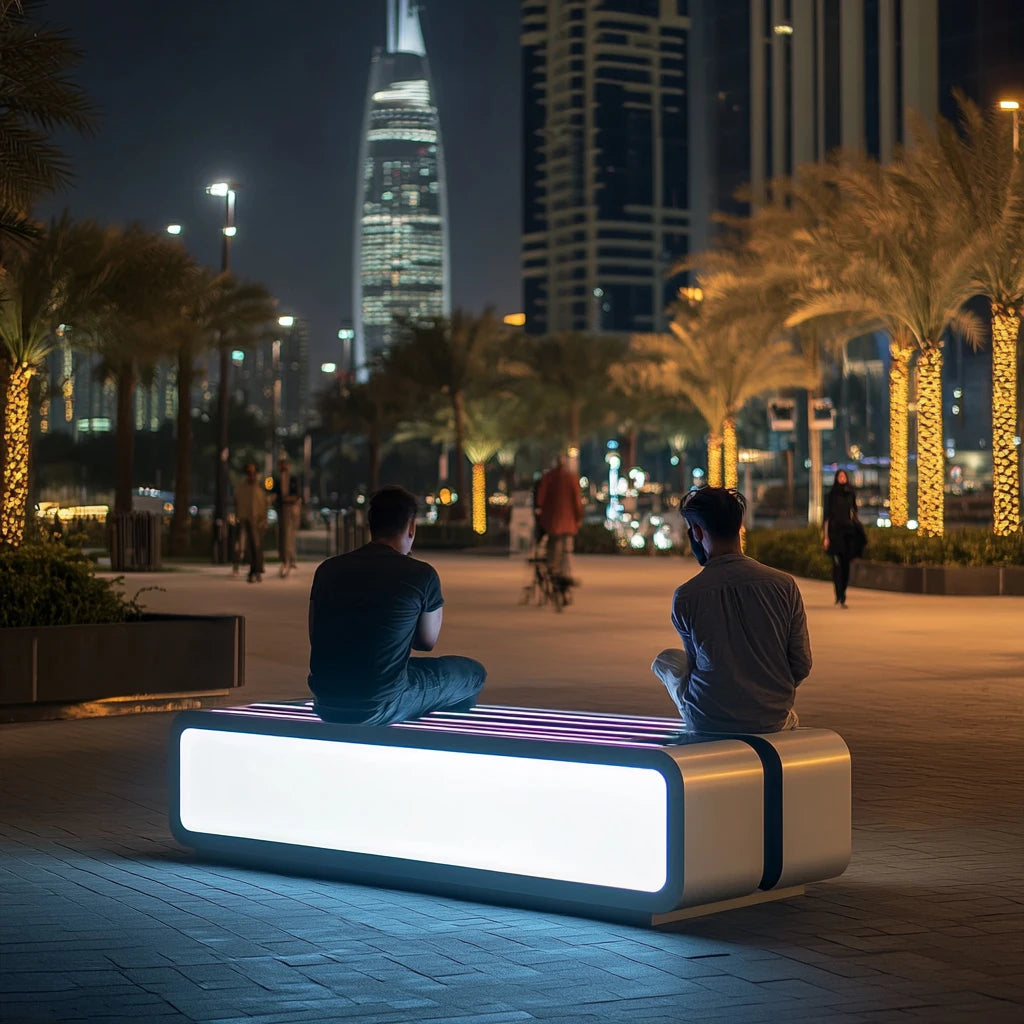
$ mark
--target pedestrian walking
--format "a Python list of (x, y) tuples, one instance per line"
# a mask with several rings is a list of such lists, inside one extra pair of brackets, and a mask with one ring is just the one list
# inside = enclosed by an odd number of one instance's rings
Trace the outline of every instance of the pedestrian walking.
[(832, 487), (828, 493), (823, 528), (823, 544), (833, 563), (833, 579), (836, 605), (843, 609), (847, 607), (846, 597), (852, 559), (862, 557), (866, 546), (866, 532), (857, 515), (856, 492), (845, 470), (840, 469), (836, 473)]
[(268, 495), (262, 481), (258, 479), (256, 463), (250, 462), (245, 465), (245, 478), (236, 485), (234, 492), (235, 510), (250, 559), (250, 567), (247, 579), (249, 583), (262, 581), (264, 569), (264, 535), (267, 525)]
[(301, 519), (302, 502), (299, 487), (299, 480), (292, 471), (287, 457), (283, 456), (278, 460), (277, 474), (274, 478), (272, 492), (278, 519), (279, 554), (280, 560), (280, 576), (285, 577), (291, 571), (297, 568), (297, 534)]

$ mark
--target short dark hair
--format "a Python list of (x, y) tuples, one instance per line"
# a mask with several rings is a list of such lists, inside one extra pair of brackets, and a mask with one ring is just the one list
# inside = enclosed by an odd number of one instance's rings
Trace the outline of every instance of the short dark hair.
[(739, 536), (746, 509), (746, 501), (743, 495), (735, 489), (716, 487), (702, 487), (689, 492), (684, 496), (680, 506), (680, 513), (688, 522), (695, 521), (715, 540), (730, 540)]
[(414, 495), (399, 486), (386, 486), (375, 492), (370, 498), (368, 516), (368, 521), (371, 537), (391, 538), (404, 531), (415, 517), (417, 510), (417, 501)]

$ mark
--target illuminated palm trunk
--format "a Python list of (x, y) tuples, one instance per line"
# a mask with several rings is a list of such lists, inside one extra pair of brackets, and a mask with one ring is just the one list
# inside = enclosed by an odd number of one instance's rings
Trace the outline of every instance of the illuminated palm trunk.
[(6, 399), (3, 422), (3, 444), (6, 455), (3, 467), (3, 490), (0, 496), (0, 543), (17, 547), (23, 540), (27, 505), (30, 443), (29, 414), (29, 384), (33, 369), (20, 363), (10, 367), (6, 390)]
[(941, 536), (944, 531), (944, 505), (945, 453), (942, 412), (942, 383), (941, 379), (943, 359), (940, 342), (922, 349), (918, 362), (918, 519), (921, 532), (929, 536)]
[(735, 418), (729, 416), (723, 422), (722, 444), (723, 448), (722, 456), (724, 467), (724, 487), (735, 489), (738, 485), (738, 449)]
[(474, 532), (481, 535), (485, 533), (487, 528), (486, 499), (486, 484), (485, 467), (483, 463), (477, 462), (472, 465), (472, 528)]
[(709, 434), (707, 445), (708, 462), (707, 473), (707, 486), (722, 487), (722, 451), (723, 443), (721, 434), (713, 432)]
[(813, 525), (821, 525), (823, 520), (822, 448), (822, 431), (814, 428), (814, 413), (816, 400), (809, 390), (807, 399), (808, 445), (808, 458), (810, 463), (808, 489), (808, 524)]
[(993, 470), (993, 527), (995, 535), (1008, 535), (1021, 529), (1020, 501), (1020, 482), (1018, 448), (1014, 442), (1017, 418), (1017, 359), (1016, 342), (1021, 320), (1015, 309), (993, 303), (992, 320), (992, 446)]
[(891, 361), (889, 375), (890, 425), (890, 475), (889, 486), (890, 520), (893, 527), (905, 527), (909, 517), (908, 492), (908, 458), (909, 454), (908, 433), (909, 429), (908, 418), (909, 366), (912, 355), (912, 349), (894, 340), (890, 344)]

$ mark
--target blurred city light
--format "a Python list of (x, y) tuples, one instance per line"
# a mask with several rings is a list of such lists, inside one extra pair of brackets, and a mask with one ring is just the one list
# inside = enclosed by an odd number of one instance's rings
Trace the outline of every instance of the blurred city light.
[(322, 373), (329, 374), (334, 374), (338, 368), (335, 362), (323, 362), (320, 368)]
[(228, 182), (216, 182), (206, 187), (206, 191), (209, 195), (217, 197), (227, 197), (231, 189)]
[(182, 224), (169, 224), (166, 228), (167, 233), (174, 235), (180, 235), (182, 232)]
[(294, 316), (286, 315), (278, 317), (278, 324), (283, 327), (293, 327), (295, 319)]

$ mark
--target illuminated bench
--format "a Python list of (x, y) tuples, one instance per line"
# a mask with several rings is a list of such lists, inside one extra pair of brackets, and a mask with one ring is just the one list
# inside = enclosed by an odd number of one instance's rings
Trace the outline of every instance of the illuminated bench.
[(414, 722), (375, 728), (323, 723), (305, 703), (265, 704), (179, 713), (173, 724), (171, 758), (171, 828), (178, 841), (205, 855), (279, 869), (322, 873), (370, 884), (447, 893), (483, 901), (517, 903), (654, 924), (801, 893), (805, 884), (842, 874), (850, 858), (850, 758), (845, 743), (833, 732), (809, 729), (762, 736), (698, 740), (680, 735), (678, 719), (483, 706), (463, 713), (436, 713)]

